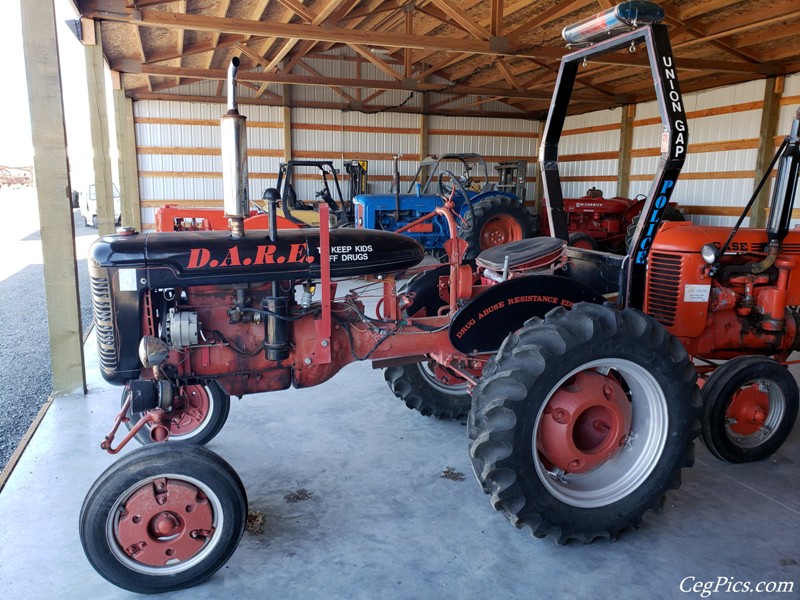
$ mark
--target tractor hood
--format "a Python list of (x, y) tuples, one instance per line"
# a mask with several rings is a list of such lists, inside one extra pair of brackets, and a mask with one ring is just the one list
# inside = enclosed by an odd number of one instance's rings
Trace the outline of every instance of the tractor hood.
[[(190, 232), (107, 235), (95, 241), (90, 252), (90, 267), (95, 270), (110, 268), (136, 269), (138, 278), (142, 276), (141, 270), (146, 270), (148, 287), (169, 287), (231, 282), (247, 282), (320, 278), (320, 238), (318, 229), (282, 230), (277, 240), (271, 243), (267, 231), (248, 231), (246, 237), (234, 239), (226, 232)], [(412, 238), (387, 232), (348, 229), (330, 231), (330, 264), (332, 277), (351, 277), (405, 270), (418, 264), (424, 257), (424, 249)]]

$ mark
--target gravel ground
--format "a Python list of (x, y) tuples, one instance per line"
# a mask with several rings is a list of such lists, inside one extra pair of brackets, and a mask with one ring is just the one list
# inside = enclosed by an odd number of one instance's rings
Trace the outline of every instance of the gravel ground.
[[(4, 467), (37, 414), (51, 392), (51, 373), (37, 200), (33, 188), (4, 189), (0, 190), (0, 209), (5, 218), (0, 221), (0, 245), (3, 261), (0, 265), (0, 322), (2, 326), (2, 342), (0, 346), (0, 470)], [(96, 236), (96, 230), (85, 227), (79, 212), (75, 209), (75, 230), (84, 335), (91, 328), (92, 313), (88, 282), (86, 255), (91, 242)]]

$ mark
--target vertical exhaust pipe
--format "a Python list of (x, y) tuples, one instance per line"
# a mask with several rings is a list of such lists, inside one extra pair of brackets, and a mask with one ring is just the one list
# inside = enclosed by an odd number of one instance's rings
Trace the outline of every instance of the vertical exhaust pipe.
[(224, 215), (229, 219), (230, 235), (234, 238), (244, 237), (244, 219), (249, 210), (246, 129), (246, 118), (238, 113), (236, 77), (240, 61), (238, 57), (234, 57), (229, 65), (227, 80), (227, 113), (220, 117)]

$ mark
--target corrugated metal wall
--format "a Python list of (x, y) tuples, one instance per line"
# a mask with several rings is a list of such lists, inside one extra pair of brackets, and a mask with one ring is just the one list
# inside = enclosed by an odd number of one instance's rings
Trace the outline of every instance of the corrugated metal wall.
[[(691, 134), (688, 159), (672, 199), (686, 209), (691, 219), (702, 224), (731, 224), (737, 209), (745, 204), (753, 189), (765, 82), (757, 81), (683, 96)], [(218, 119), (225, 106), (218, 103), (187, 103), (149, 100), (134, 103), (144, 227), (153, 226), (155, 206), (168, 202), (191, 206), (221, 206), (221, 190)], [(387, 192), (393, 175), (392, 157), (397, 154), (404, 188), (415, 172), (420, 157), (422, 116), (413, 114), (390, 112), (369, 113), (318, 108), (297, 108), (290, 110), (293, 158), (333, 160), (338, 169), (347, 160), (361, 159), (369, 161), (370, 192)], [(581, 196), (592, 186), (601, 189), (607, 198), (617, 194), (623, 109), (613, 109), (567, 118), (559, 153), (565, 196)], [(428, 153), (474, 152), (486, 155), (492, 176), (496, 162), (523, 159), (529, 161), (527, 200), (532, 200), (541, 123), (520, 119), (430, 116), (428, 120)], [(283, 108), (246, 104), (240, 109), (248, 118), (250, 197), (260, 198), (264, 188), (274, 184), (283, 154)], [(655, 102), (635, 106), (632, 150), (629, 157), (631, 168), (629, 196), (649, 193), (650, 180), (659, 159), (661, 127)], [(314, 70), (347, 78), (385, 79), (389, 76), (373, 65), (345, 58), (338, 59), (308, 59), (307, 64)], [(787, 76), (781, 98), (776, 147), (787, 132), (800, 101), (800, 75)], [(293, 93), (304, 101), (341, 102), (341, 95), (328, 89), (295, 87)], [(296, 190), (301, 200), (312, 200), (319, 185), (310, 177), (297, 180)], [(398, 104), (409, 98), (406, 92), (386, 92), (379, 97), (382, 104)], [(175, 93), (213, 93), (208, 82), (180, 87)], [(244, 87), (242, 97), (252, 96), (254, 91)], [(416, 94), (410, 105), (421, 101)], [(346, 92), (364, 98), (362, 92)]]
[[(681, 207), (689, 207), (742, 207), (752, 194), (754, 173), (758, 148), (760, 123), (764, 94), (764, 81), (756, 81), (697, 93), (684, 95), (685, 111), (687, 115), (689, 132), (689, 148), (686, 162), (672, 197)], [(658, 165), (661, 134), (661, 126), (656, 102), (636, 106), (633, 150), (631, 194), (649, 194), (650, 177)], [(729, 225), (736, 217), (694, 214), (690, 216), (694, 222), (709, 225)]]
[(596, 112), (567, 118), (559, 147), (559, 170), (562, 177), (564, 197), (577, 197), (585, 195), (588, 189), (593, 187), (603, 191), (604, 197), (614, 197), (617, 192), (617, 172), (619, 156), (622, 109), (615, 109)]

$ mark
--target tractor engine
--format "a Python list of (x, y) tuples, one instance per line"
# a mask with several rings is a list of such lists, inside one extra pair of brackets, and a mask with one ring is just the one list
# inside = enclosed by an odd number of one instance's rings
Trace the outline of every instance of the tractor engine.
[(793, 230), (788, 233), (773, 263), (762, 270), (756, 267), (766, 258), (767, 234), (763, 229), (744, 229), (737, 232), (729, 247), (733, 253), (724, 255), (714, 277), (709, 277), (709, 267), (702, 259), (700, 250), (705, 243), (722, 247), (730, 232), (729, 228), (696, 226), (689, 223), (663, 223), (653, 242), (647, 276), (645, 311), (655, 317), (675, 335), (693, 356), (711, 359), (728, 359), (741, 355), (746, 348), (746, 354), (787, 355), (800, 347), (798, 336), (800, 315), (787, 307), (800, 305), (800, 274), (795, 267), (800, 263), (800, 231)]
[(623, 240), (630, 220), (628, 213), (635, 202), (627, 198), (618, 197), (610, 198), (604, 198), (600, 190), (593, 188), (588, 190), (586, 196), (579, 198), (564, 198), (564, 209), (568, 216), (568, 230), (569, 234), (580, 231), (587, 233), (599, 242)]
[[(319, 229), (282, 231), (280, 238), (271, 242), (265, 231), (251, 231), (247, 237), (231, 238), (227, 232), (136, 234), (101, 237), (92, 247), (90, 271), (100, 365), (105, 380), (121, 386), (137, 378), (178, 382), (215, 381), (229, 396), (312, 385), (326, 381), (344, 365), (373, 353), (384, 334), (365, 326), (364, 308), (355, 297), (332, 303), (328, 312), (312, 297), (322, 272)], [(345, 229), (330, 231), (330, 277), (383, 276), (417, 265), (425, 255), (419, 243), (408, 237), (377, 231)], [(383, 345), (402, 357), (404, 343), (409, 345), (408, 355), (418, 354), (419, 337), (429, 334), (420, 330)]]

